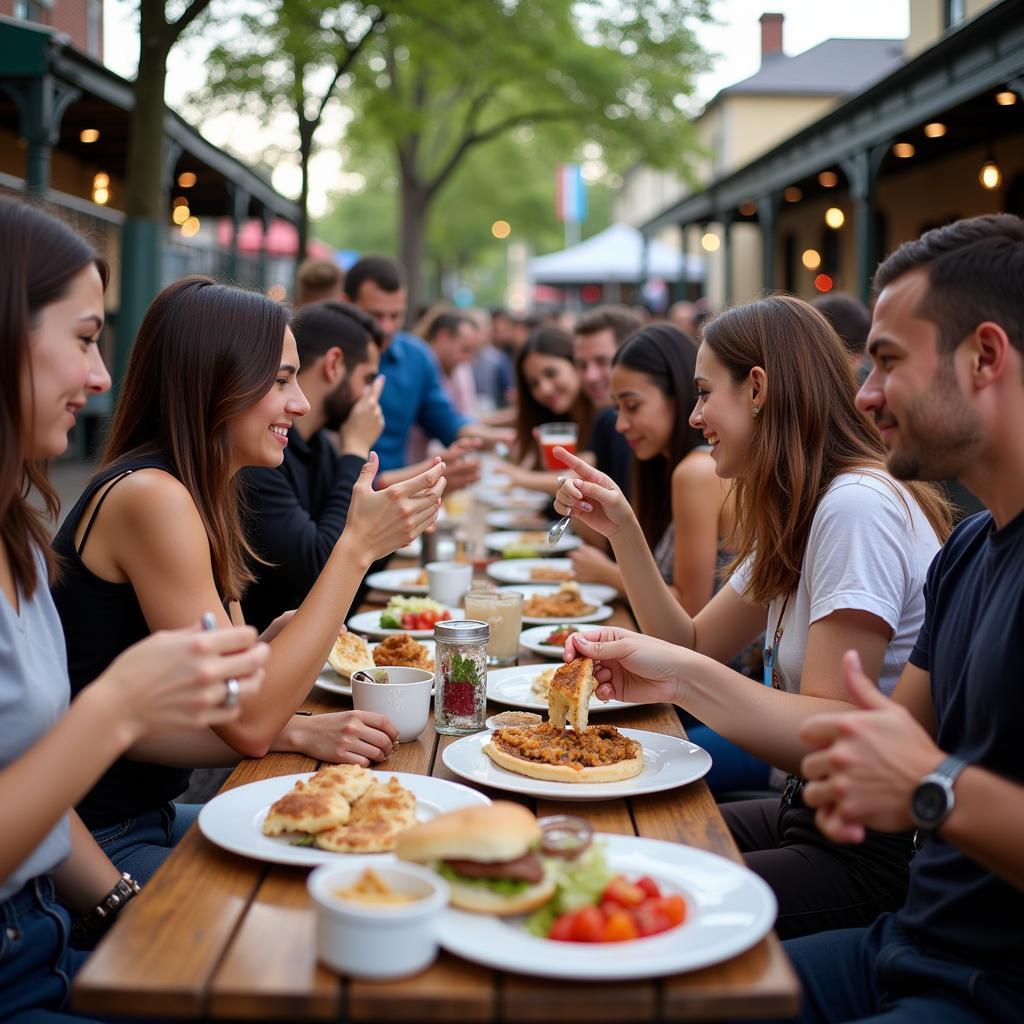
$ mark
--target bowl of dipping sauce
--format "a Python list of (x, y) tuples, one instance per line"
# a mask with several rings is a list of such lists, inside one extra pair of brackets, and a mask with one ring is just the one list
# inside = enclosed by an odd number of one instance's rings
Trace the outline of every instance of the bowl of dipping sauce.
[(373, 979), (394, 979), (417, 973), (433, 962), (438, 950), (437, 929), (440, 913), (448, 905), (450, 890), (445, 881), (424, 867), (402, 863), (388, 863), (367, 867), (365, 863), (354, 865), (323, 865), (311, 873), (306, 884), (316, 910), (316, 940), (319, 959), (331, 969), (350, 976)]
[(544, 720), (540, 715), (532, 712), (518, 711), (506, 711), (489, 717), (486, 721), (486, 728), (492, 731), (503, 728), (514, 727), (527, 727), (539, 724)]

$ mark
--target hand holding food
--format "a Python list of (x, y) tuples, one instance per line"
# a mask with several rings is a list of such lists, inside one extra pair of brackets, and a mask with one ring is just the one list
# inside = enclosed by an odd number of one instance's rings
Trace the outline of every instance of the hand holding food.
[(686, 656), (701, 657), (659, 639), (616, 627), (605, 627), (574, 633), (566, 639), (563, 656), (567, 662), (581, 655), (592, 659), (595, 663), (594, 674), (598, 682), (596, 691), (598, 698), (605, 701), (613, 699), (636, 703), (677, 702), (681, 680), (680, 660)]

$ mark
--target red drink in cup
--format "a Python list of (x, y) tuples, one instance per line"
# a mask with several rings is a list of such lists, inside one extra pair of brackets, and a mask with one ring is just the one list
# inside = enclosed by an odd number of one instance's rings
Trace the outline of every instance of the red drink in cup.
[(557, 471), (565, 469), (565, 465), (554, 456), (554, 448), (558, 445), (574, 455), (577, 451), (579, 427), (575, 422), (555, 422), (541, 425), (538, 429), (538, 438), (545, 467), (550, 470)]

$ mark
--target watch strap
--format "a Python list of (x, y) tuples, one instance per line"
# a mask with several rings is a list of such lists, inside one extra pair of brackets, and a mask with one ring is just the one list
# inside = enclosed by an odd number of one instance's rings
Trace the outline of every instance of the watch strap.
[(946, 780), (950, 785), (954, 784), (956, 780), (967, 765), (965, 760), (955, 755), (948, 755), (927, 778), (932, 777), (937, 777)]

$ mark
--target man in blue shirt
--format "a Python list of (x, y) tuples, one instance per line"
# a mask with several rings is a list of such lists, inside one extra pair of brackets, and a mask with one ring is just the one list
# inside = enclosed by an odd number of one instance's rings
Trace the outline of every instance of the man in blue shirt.
[(816, 808), (819, 828), (836, 842), (860, 842), (868, 829), (892, 832), (917, 826), (920, 849), (911, 863), (908, 896), (899, 912), (883, 915), (869, 928), (822, 933), (785, 944), (805, 987), (802, 1021), (957, 1022), (1020, 1021), (1024, 1002), (1024, 753), (1020, 740), (1024, 703), (1024, 316), (1024, 220), (1007, 214), (958, 221), (902, 245), (879, 268), (874, 282), (879, 294), (867, 346), (875, 366), (858, 394), (857, 407), (874, 418), (889, 449), (888, 468), (899, 479), (960, 481), (988, 507), (959, 525), (932, 563), (925, 586), (925, 625), (890, 701), (862, 673), (855, 652), (846, 652), (846, 684), (859, 711), (820, 715), (806, 720), (800, 734), (811, 751), (803, 760), (804, 802)]
[(384, 431), (376, 444), (381, 469), (380, 482), (386, 485), (417, 471), (407, 465), (406, 451), (410, 428), (417, 423), (429, 439), (436, 439), (449, 448), (442, 456), (447, 465), (448, 489), (474, 482), (479, 476), (479, 461), (469, 454), (482, 443), (512, 442), (515, 432), (485, 426), (458, 412), (441, 385), (437, 360), (424, 341), (401, 329), (406, 317), (407, 294), (402, 273), (395, 263), (382, 257), (367, 257), (357, 262), (346, 274), (346, 292), (353, 303), (376, 320), (382, 335), (380, 370), (385, 379), (380, 405), (385, 421)]

